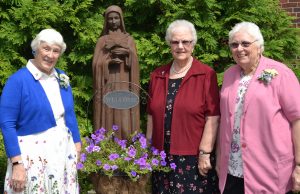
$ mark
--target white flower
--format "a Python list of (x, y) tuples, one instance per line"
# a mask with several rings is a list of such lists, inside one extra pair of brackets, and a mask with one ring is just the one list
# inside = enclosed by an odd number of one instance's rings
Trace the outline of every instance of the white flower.
[(69, 84), (70, 86), (69, 77), (65, 74), (59, 74), (59, 82), (60, 86), (64, 88), (68, 88)]
[(264, 82), (264, 84), (269, 84), (273, 78), (277, 76), (278, 74), (278, 72), (274, 69), (266, 69), (258, 76), (258, 80), (262, 82)]

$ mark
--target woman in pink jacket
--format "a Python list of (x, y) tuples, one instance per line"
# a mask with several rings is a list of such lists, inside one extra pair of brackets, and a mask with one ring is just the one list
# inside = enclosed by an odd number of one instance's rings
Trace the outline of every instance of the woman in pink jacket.
[(285, 65), (281, 63), (263, 56), (264, 46), (264, 41), (262, 35), (258, 26), (253, 23), (247, 22), (242, 22), (234, 26), (234, 27), (229, 33), (229, 44), (232, 55), (237, 64), (231, 67), (225, 72), (221, 93), (221, 99), (220, 103), (221, 111), (221, 117), (218, 147), (217, 170), (219, 173), (219, 186), (222, 193), (227, 194), (280, 194), (291, 193), (300, 189), (300, 89), (298, 80), (292, 71)]

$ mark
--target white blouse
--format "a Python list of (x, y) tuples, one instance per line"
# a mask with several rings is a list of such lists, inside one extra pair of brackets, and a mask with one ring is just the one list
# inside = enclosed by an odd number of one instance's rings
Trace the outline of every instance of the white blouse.
[(65, 126), (65, 122), (64, 115), (65, 112), (61, 97), (59, 85), (58, 80), (58, 75), (55, 69), (53, 69), (52, 74), (48, 75), (42, 72), (33, 65), (31, 61), (29, 61), (26, 66), (31, 73), (34, 77), (35, 79), (39, 81), (43, 88), (50, 103), (54, 116), (55, 119), (58, 126)]
[(245, 95), (246, 92), (252, 77), (252, 75), (245, 75), (241, 74), (241, 78), (239, 84), (236, 98), (235, 105), (234, 122), (231, 146), (229, 158), (228, 169), (228, 173), (234, 176), (238, 177), (243, 178), (243, 166), (242, 155), (240, 139), (240, 129), (241, 119), (243, 112), (244, 103)]

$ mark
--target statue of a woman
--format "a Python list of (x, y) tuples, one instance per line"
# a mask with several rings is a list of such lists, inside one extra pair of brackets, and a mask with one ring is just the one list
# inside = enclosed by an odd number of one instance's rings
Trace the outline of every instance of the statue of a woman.
[(106, 129), (111, 129), (113, 125), (117, 125), (119, 129), (117, 132), (117, 138), (125, 138), (134, 131), (139, 130), (140, 126), (140, 118), (139, 107), (138, 105), (133, 108), (123, 110), (110, 108), (105, 104), (103, 102), (103, 97), (107, 92), (109, 90), (129, 90), (139, 95), (139, 88), (133, 86), (135, 85), (139, 86), (139, 68), (135, 42), (133, 38), (126, 32), (121, 8), (114, 5), (107, 8), (105, 12), (105, 21), (101, 35), (96, 45), (94, 53), (92, 66), (93, 70), (94, 103), (93, 108), (94, 108), (93, 117), (94, 130), (104, 127)]

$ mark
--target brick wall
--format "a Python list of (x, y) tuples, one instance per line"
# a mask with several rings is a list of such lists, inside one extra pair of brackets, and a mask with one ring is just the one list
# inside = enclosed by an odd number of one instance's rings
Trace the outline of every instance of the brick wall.
[(300, 0), (280, 0), (280, 4), (283, 9), (285, 10), (291, 15), (295, 17), (296, 17), (294, 21), (293, 22), (293, 27), (295, 27), (300, 28)]

